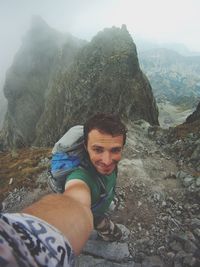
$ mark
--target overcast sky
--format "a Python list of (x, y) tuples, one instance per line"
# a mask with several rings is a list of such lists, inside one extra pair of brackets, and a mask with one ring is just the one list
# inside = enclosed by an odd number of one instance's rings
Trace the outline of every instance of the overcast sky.
[(40, 15), (50, 26), (63, 32), (70, 32), (76, 36), (89, 40), (100, 30), (106, 27), (119, 26), (126, 23), (128, 31), (134, 36), (159, 42), (172, 42), (183, 43), (191, 50), (200, 51), (200, 0), (0, 0), (0, 76), (11, 63), (14, 55), (19, 47), (21, 42), (21, 38), (29, 27), (31, 15)]

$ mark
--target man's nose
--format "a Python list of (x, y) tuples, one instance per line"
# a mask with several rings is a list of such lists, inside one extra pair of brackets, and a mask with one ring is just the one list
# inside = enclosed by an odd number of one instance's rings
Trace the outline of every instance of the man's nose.
[(109, 165), (112, 163), (112, 158), (110, 153), (106, 151), (105, 151), (102, 156), (102, 160), (104, 164)]

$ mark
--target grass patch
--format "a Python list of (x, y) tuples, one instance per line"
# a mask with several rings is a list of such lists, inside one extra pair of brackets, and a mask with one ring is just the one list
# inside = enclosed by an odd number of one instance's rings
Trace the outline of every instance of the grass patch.
[[(41, 160), (45, 158), (50, 158), (51, 154), (51, 149), (47, 148), (25, 148), (27, 149), (22, 149), (10, 152), (0, 153), (1, 170), (0, 171), (0, 202), (7, 196), (9, 192), (14, 190), (16, 188), (27, 187), (32, 188), (36, 187), (36, 180), (38, 174), (42, 173), (46, 168), (47, 170), (47, 165), (41, 164)], [(11, 177), (13, 180), (12, 184), (9, 184)]]

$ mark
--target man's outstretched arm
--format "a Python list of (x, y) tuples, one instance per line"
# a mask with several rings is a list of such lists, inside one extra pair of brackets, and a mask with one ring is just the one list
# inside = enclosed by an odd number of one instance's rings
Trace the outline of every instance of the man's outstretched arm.
[[(76, 255), (80, 253), (81, 250), (88, 238), (93, 228), (93, 218), (89, 204), (82, 203), (74, 198), (74, 190), (76, 191), (76, 186), (74, 186), (73, 190), (66, 190), (64, 194), (54, 194), (48, 195), (39, 200), (39, 201), (24, 209), (22, 212), (35, 216), (42, 219), (50, 224), (54, 226), (64, 234), (70, 243)], [(90, 198), (90, 193), (87, 186), (81, 186), (81, 192), (85, 192), (85, 195)], [(77, 188), (78, 190), (79, 192), (80, 188)]]

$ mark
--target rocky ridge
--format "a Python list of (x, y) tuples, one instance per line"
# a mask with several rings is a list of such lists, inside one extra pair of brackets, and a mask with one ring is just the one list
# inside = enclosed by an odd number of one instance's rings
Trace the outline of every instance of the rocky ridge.
[(184, 123), (192, 123), (198, 121), (200, 121), (200, 102), (199, 102), (194, 112), (186, 118), (186, 122)]
[[(179, 164), (179, 160), (172, 154), (167, 153), (162, 144), (162, 135), (153, 135), (152, 126), (141, 120), (133, 124), (129, 124), (129, 129), (127, 143), (122, 160), (119, 166), (119, 174), (117, 190), (118, 202), (112, 207), (116, 210), (109, 215), (120, 225), (124, 225), (123, 230), (126, 238), (121, 243), (109, 243), (97, 240), (94, 232), (83, 250), (82, 254), (76, 259), (76, 266), (137, 266), (142, 267), (165, 266), (163, 267), (193, 266), (197, 267), (200, 263), (200, 211), (199, 199), (200, 189), (200, 174), (189, 164)], [(24, 189), (17, 189), (13, 192), (10, 192), (9, 196), (4, 201), (4, 210), (10, 210), (15, 211), (25, 205), (28, 205), (33, 199), (34, 193), (24, 194)], [(34, 178), (40, 193), (42, 192), (46, 194), (48, 190), (44, 190), (47, 177), (45, 171)], [(44, 155), (40, 159), (39, 164), (48, 164), (49, 159)], [(38, 190), (34, 197), (38, 196)], [(20, 194), (22, 196), (19, 201)]]
[(150, 130), (150, 134), (152, 138), (157, 139), (157, 143), (168, 153), (172, 155), (177, 162), (180, 167), (186, 165), (192, 168), (198, 177), (200, 170), (200, 115), (199, 111), (200, 105), (198, 103), (196, 110), (190, 115), (186, 118), (186, 122), (173, 128), (172, 127), (167, 130), (163, 130), (162, 128), (158, 127), (152, 127)]
[(78, 39), (69, 34), (62, 34), (54, 29), (49, 27), (44, 20), (37, 16), (33, 17), (30, 29), (24, 37), (22, 41), (22, 45), (16, 55), (15, 55), (13, 63), (7, 72), (4, 88), (4, 94), (8, 102), (7, 112), (5, 118), (1, 135), (1, 143), (6, 148), (21, 147), (31, 145), (36, 137), (36, 125), (44, 110), (45, 103), (54, 80), (57, 79), (58, 75), (68, 69), (81, 46), (87, 42)]
[(83, 124), (86, 118), (96, 112), (112, 112), (119, 113), (123, 120), (128, 121), (133, 121), (139, 119), (143, 119), (154, 125), (158, 125), (158, 111), (150, 83), (140, 68), (138, 60), (136, 47), (124, 24), (121, 28), (113, 27), (109, 29), (105, 29), (97, 34), (89, 44), (75, 38), (70, 35), (62, 35), (53, 29), (49, 28), (47, 24), (37, 18), (32, 27), (25, 37), (22, 47), (16, 56), (13, 64), (8, 72), (4, 89), (8, 102), (8, 109), (1, 136), (1, 144), (8, 148), (35, 145), (46, 146), (53, 145), (73, 124)]
[[(143, 74), (140, 69), (138, 61), (136, 48), (134, 43), (125, 26), (121, 28), (113, 27), (110, 29), (105, 29), (97, 34), (88, 45), (84, 46), (78, 55), (69, 71), (63, 75), (62, 84), (53, 88), (46, 105), (46, 110), (38, 125), (38, 135), (37, 144), (50, 145), (56, 136), (58, 137), (74, 124), (82, 124), (86, 118), (92, 115), (94, 111), (99, 112), (105, 112), (118, 113), (126, 121), (131, 120), (144, 119), (151, 124), (158, 124), (158, 110), (153, 96), (151, 87), (147, 79)], [(50, 127), (53, 123), (55, 128)], [(48, 136), (44, 133), (49, 132)]]

